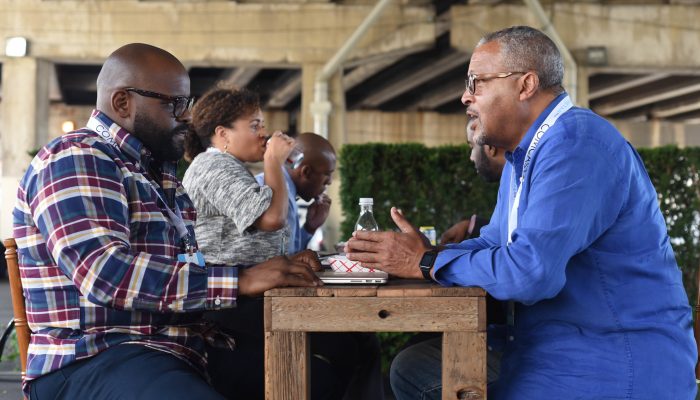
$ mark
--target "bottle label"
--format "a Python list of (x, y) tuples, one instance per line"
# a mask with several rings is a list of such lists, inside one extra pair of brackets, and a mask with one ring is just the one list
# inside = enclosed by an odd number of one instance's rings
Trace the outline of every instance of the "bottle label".
[(437, 244), (437, 236), (435, 228), (432, 226), (420, 226), (419, 231), (427, 237), (431, 245), (436, 246)]

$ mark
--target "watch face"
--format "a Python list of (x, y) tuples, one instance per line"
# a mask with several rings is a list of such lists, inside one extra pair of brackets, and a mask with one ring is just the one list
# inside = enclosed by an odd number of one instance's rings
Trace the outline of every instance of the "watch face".
[(420, 266), (423, 267), (432, 267), (437, 257), (437, 253), (435, 252), (425, 252), (423, 256), (420, 261)]

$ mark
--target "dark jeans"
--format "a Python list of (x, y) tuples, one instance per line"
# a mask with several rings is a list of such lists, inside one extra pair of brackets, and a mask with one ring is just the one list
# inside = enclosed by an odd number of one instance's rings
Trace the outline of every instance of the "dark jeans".
[[(427, 340), (417, 341), (400, 352), (392, 362), (390, 373), (390, 381), (393, 392), (397, 400), (438, 400), (442, 398), (442, 335), (423, 335)], [(492, 383), (499, 379), (501, 352), (487, 351), (487, 382)]]
[[(380, 346), (376, 335), (367, 333), (313, 333), (309, 335), (311, 358), (311, 398), (315, 400), (325, 399), (330, 400), (383, 400), (384, 396), (381, 372)], [(239, 299), (238, 308), (208, 313), (206, 318), (214, 321), (236, 340), (236, 349), (231, 351), (208, 347), (209, 372), (214, 387), (229, 399), (248, 399), (252, 400), (264, 398), (264, 344), (263, 303), (262, 299), (246, 299)]]
[(35, 400), (53, 399), (60, 400), (90, 399), (113, 400), (192, 399), (223, 400), (222, 396), (218, 393), (187, 363), (170, 354), (135, 344), (123, 344), (111, 348), (85, 360), (75, 362), (66, 367), (32, 381), (30, 385), (30, 399)]

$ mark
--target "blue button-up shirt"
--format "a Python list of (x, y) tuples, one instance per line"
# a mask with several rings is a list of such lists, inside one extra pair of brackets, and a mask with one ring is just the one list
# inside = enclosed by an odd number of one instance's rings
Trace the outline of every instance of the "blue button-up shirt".
[(523, 180), (517, 227), (508, 246), (508, 226), (509, 202), (514, 194), (512, 170), (518, 183), (526, 151), (537, 129), (561, 98), (564, 93), (549, 105), (530, 128), (516, 149), (508, 155), (490, 225), (481, 229), (481, 237), (450, 246), (439, 254), (435, 264), (435, 278), (444, 285), (480, 286), (498, 299), (515, 301), (514, 337), (506, 346), (500, 379), (488, 396), (497, 399), (694, 399), (696, 388), (693, 371), (697, 357), (692, 331), (691, 312), (654, 188), (638, 154), (613, 126), (589, 110), (573, 108), (563, 114), (541, 140)]
[[(301, 251), (307, 248), (309, 242), (313, 235), (313, 234), (306, 231), (301, 225), (299, 219), (299, 213), (298, 206), (296, 201), (297, 197), (297, 189), (286, 168), (283, 168), (283, 172), (287, 188), (288, 200), (288, 204), (287, 225), (290, 230), (290, 239), (287, 246), (288, 254), (293, 254)], [(261, 173), (254, 176), (260, 185), (264, 185), (264, 173)]]

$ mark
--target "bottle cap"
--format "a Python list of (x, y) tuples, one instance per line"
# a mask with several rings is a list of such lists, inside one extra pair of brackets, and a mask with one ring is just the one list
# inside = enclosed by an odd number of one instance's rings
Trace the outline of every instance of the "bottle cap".
[(359, 201), (359, 205), (373, 205), (373, 198), (360, 198)]

